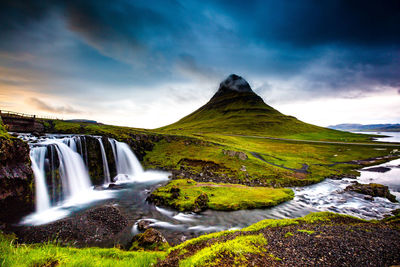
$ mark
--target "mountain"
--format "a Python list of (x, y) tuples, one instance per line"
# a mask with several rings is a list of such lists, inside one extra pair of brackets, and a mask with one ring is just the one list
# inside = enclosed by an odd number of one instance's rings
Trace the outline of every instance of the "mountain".
[(328, 128), (339, 130), (350, 131), (371, 131), (390, 132), (399, 132), (400, 130), (400, 124), (370, 124), (366, 125), (360, 124), (340, 124), (336, 125), (328, 126)]
[(172, 132), (199, 133), (216, 133), (246, 135), (270, 136), (277, 137), (306, 138), (311, 137), (328, 136), (332, 139), (337, 139), (343, 137), (343, 132), (333, 130), (305, 123), (292, 116), (285, 115), (265, 103), (262, 98), (253, 91), (247, 81), (238, 75), (232, 74), (221, 82), (218, 90), (212, 98), (202, 107), (173, 124), (159, 128), (158, 130)]

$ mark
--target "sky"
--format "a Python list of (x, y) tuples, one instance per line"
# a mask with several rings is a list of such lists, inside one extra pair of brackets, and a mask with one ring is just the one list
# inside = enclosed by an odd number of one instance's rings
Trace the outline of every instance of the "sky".
[(304, 121), (322, 126), (343, 123), (400, 123), (400, 1), (308, 0), (297, 1), (287, 0), (218, 0), (210, 1), (148, 0), (144, 1), (122, 0), (39, 0), (35, 1), (0, 0), (0, 109), (67, 119), (83, 118), (96, 120), (103, 123), (145, 128), (156, 128), (172, 123), (205, 104), (217, 90), (220, 82), (232, 73), (244, 77), (265, 102), (285, 114), (294, 116)]

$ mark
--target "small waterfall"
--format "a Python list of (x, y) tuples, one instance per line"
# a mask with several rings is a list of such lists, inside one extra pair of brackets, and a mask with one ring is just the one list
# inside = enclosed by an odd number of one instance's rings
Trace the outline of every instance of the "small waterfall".
[(116, 141), (115, 139), (109, 139), (113, 152), (116, 164), (117, 175), (116, 180), (120, 182), (134, 181), (138, 181), (139, 175), (143, 175), (144, 171), (140, 163), (130, 148), (126, 143)]
[(50, 200), (46, 184), (45, 173), (45, 156), (47, 151), (47, 147), (34, 147), (30, 152), (30, 156), (32, 164), (32, 169), (34, 173), (35, 178), (36, 202), (36, 212), (42, 212), (50, 208)]
[(104, 178), (104, 182), (105, 184), (109, 184), (111, 183), (110, 174), (109, 170), (108, 163), (102, 139), (103, 138), (99, 137), (98, 140), (99, 141), (102, 158), (103, 166)]
[[(51, 142), (56, 145), (55, 146), (60, 164), (60, 173), (64, 195), (67, 197), (73, 197), (82, 194), (82, 192), (89, 191), (92, 185), (91, 184), (89, 176), (82, 158), (78, 153), (74, 151), (64, 143), (57, 140)], [(72, 139), (74, 144), (76, 142)], [(73, 148), (77, 148), (74, 145)]]

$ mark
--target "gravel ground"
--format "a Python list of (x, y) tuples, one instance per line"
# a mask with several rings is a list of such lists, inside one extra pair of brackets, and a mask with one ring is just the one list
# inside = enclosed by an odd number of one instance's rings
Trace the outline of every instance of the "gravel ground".
[[(246, 266), (391, 266), (400, 264), (400, 231), (395, 226), (382, 223), (355, 223), (348, 219), (344, 218), (330, 223), (306, 224), (272, 228), (266, 228), (260, 231), (248, 234), (257, 234), (262, 233), (269, 242), (265, 247), (268, 251), (264, 254), (249, 254), (245, 255), (246, 260), (243, 262), (235, 262)], [(180, 256), (178, 251), (173, 252), (163, 261), (159, 262), (158, 266), (179, 266), (179, 261), (210, 245), (215, 242), (221, 242), (246, 234), (241, 232), (187, 247), (188, 252)], [(235, 266), (234, 255), (220, 255), (221, 261), (214, 266)], [(297, 230), (306, 230), (312, 232), (301, 232)], [(280, 260), (273, 259), (275, 257), (279, 258)], [(293, 234), (286, 234), (289, 232)]]

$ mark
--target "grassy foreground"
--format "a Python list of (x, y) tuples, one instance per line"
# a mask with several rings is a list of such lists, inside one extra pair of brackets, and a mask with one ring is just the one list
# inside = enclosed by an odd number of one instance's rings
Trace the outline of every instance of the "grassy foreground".
[[(335, 246), (339, 254), (343, 252), (347, 260), (354, 256), (359, 260), (373, 261), (374, 259), (367, 250), (363, 255), (349, 253), (357, 248), (347, 249), (345, 242), (354, 242), (353, 237), (346, 236), (360, 234), (362, 238), (365, 234), (365, 240), (355, 240), (360, 243), (361, 253), (371, 246), (373, 251), (377, 251), (373, 244), (367, 245), (375, 238), (383, 238), (383, 235), (387, 234), (389, 247), (382, 243), (379, 252), (384, 262), (395, 263), (400, 260), (397, 253), (399, 249), (394, 240), (400, 238), (398, 221), (399, 215), (380, 221), (365, 221), (354, 217), (327, 212), (318, 212), (300, 218), (275, 220), (269, 219), (261, 221), (241, 230), (225, 231), (201, 236), (187, 241), (169, 249), (165, 252), (137, 251), (126, 251), (116, 248), (82, 248), (62, 247), (53, 243), (31, 245), (17, 244), (13, 236), (0, 233), (0, 266), (7, 266), (145, 266), (150, 266), (158, 262), (162, 266), (244, 266), (255, 263), (275, 265), (279, 263), (288, 264), (291, 256), (299, 252), (305, 252), (309, 249), (321, 251), (324, 247), (313, 245), (313, 242), (327, 242), (332, 243), (337, 237), (343, 246)], [(286, 254), (276, 249), (275, 244), (284, 244), (290, 248), (291, 244), (302, 241), (310, 247), (298, 247), (286, 257), (279, 258)], [(325, 257), (320, 252), (301, 259), (304, 262), (308, 263), (316, 257)], [(340, 255), (333, 254), (332, 259), (338, 258), (340, 261)]]
[(124, 251), (117, 248), (84, 248), (80, 249), (71, 247), (62, 247), (52, 243), (28, 245), (16, 243), (14, 237), (9, 235), (0, 234), (0, 266), (8, 267), (15, 266), (144, 266), (150, 266), (165, 255), (164, 252)]
[(236, 184), (198, 183), (192, 180), (180, 179), (178, 180), (173, 180), (163, 187), (159, 188), (153, 192), (151, 197), (154, 199), (159, 199), (164, 205), (172, 207), (181, 211), (194, 211), (197, 209), (229, 210), (260, 208), (270, 207), (291, 199), (295, 196), (291, 189), (282, 188), (256, 187), (250, 187)]

